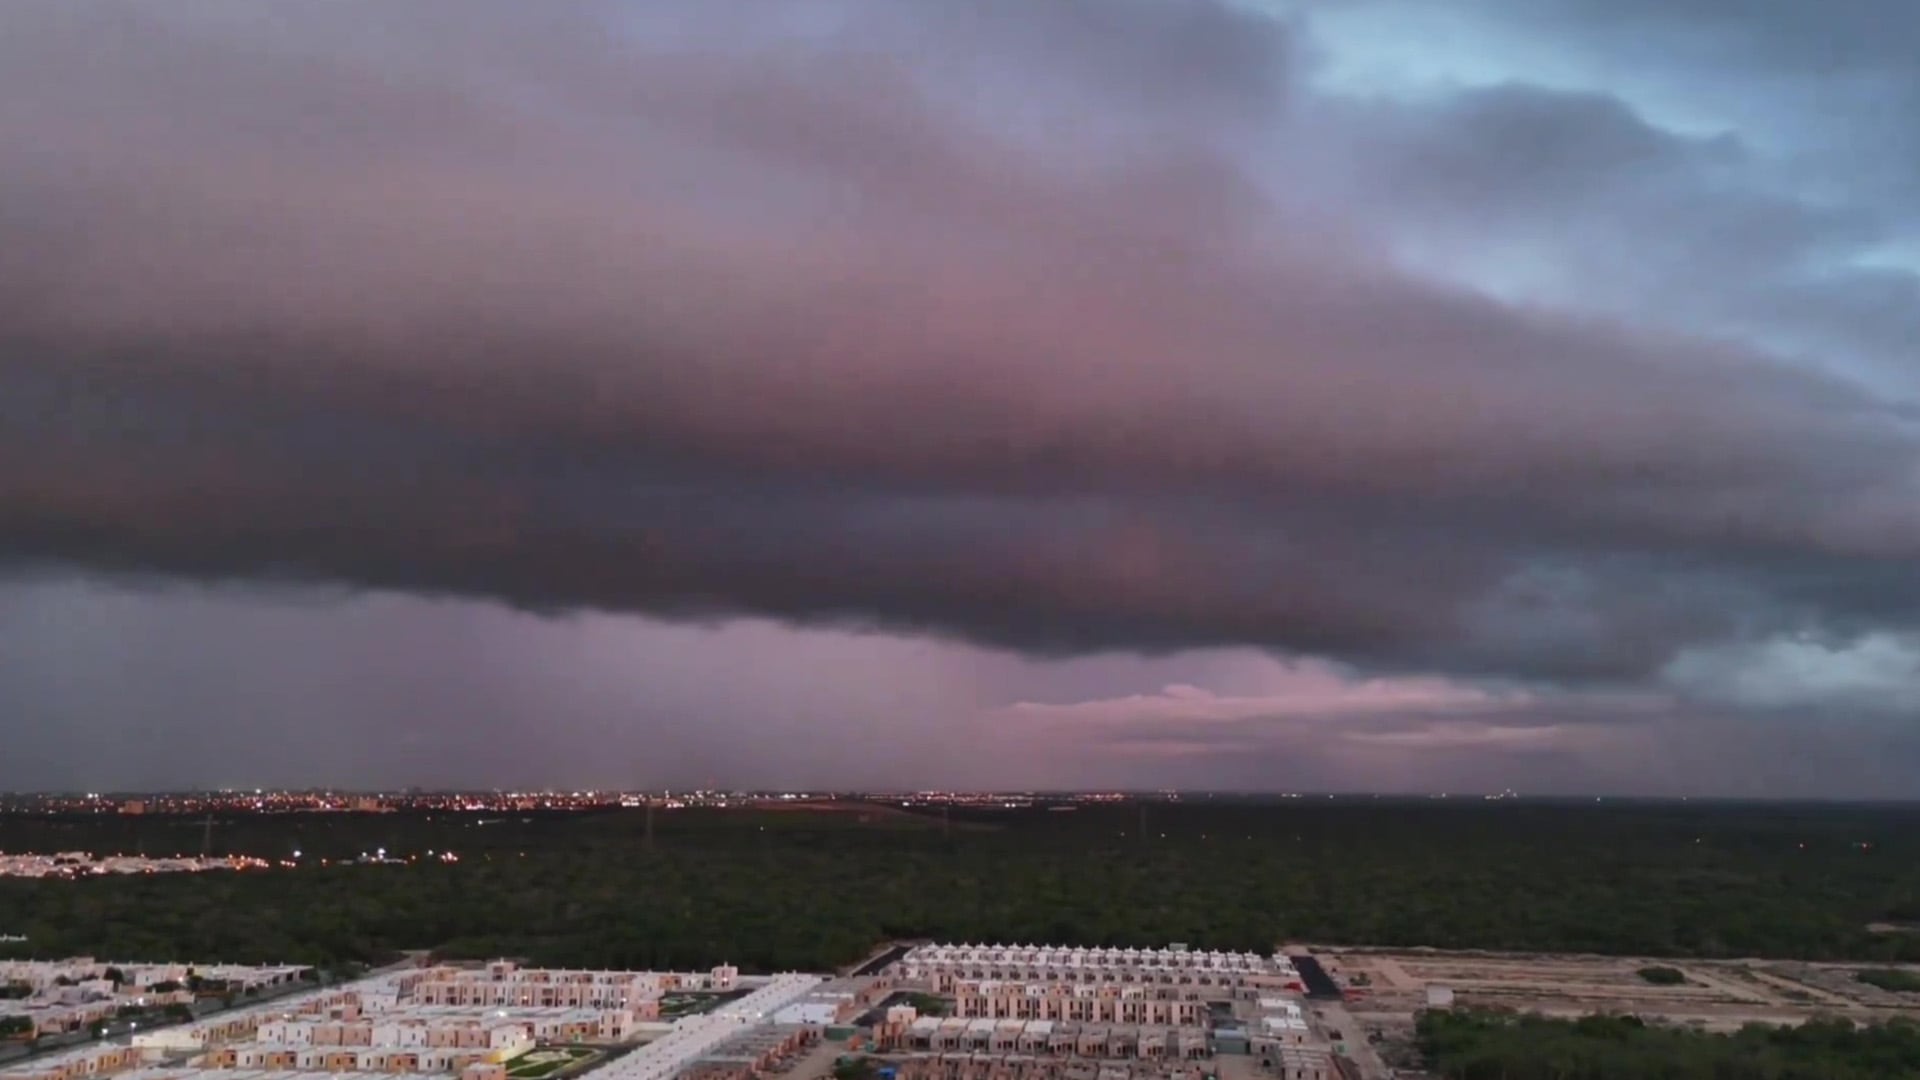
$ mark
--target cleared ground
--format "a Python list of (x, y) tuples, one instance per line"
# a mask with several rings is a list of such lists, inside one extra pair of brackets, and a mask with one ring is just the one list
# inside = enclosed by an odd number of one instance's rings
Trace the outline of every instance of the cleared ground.
[(770, 1072), (771, 1076), (783, 1077), (787, 1080), (828, 1080), (838, 1058), (849, 1052), (845, 1041), (822, 1040), (802, 1054), (779, 1063)]
[[(1841, 1016), (1865, 1023), (1903, 1017), (1920, 1019), (1920, 994), (1893, 993), (1859, 982), (1856, 974), (1867, 965), (1758, 960), (1684, 960), (1620, 957), (1509, 954), (1317, 947), (1313, 950), (1341, 986), (1362, 995), (1346, 1004), (1356, 1024), (1392, 1043), (1410, 1035), (1414, 1013), (1426, 1007), (1429, 987), (1450, 988), (1457, 1006), (1503, 1007), (1555, 1016), (1629, 1012), (1648, 1020), (1730, 1031), (1750, 1022), (1797, 1023), (1819, 1016)], [(1669, 986), (1652, 985), (1637, 973), (1644, 967), (1671, 967), (1685, 974), (1685, 982)]]

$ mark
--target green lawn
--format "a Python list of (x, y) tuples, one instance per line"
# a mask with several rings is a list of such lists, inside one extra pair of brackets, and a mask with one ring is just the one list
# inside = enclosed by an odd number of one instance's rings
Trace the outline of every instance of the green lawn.
[(550, 1076), (594, 1055), (593, 1050), (566, 1048), (531, 1051), (508, 1063), (508, 1076), (514, 1080), (537, 1080)]

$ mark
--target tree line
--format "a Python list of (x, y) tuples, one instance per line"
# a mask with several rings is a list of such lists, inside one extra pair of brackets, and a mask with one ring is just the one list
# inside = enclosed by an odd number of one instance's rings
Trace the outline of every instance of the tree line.
[(1889, 1080), (1920, 1076), (1920, 1025), (1904, 1021), (1859, 1027), (1846, 1020), (1817, 1020), (1793, 1028), (1753, 1024), (1729, 1034), (1647, 1025), (1632, 1016), (1597, 1016), (1564, 1021), (1492, 1011), (1452, 1010), (1423, 1012), (1416, 1024), (1417, 1041), (1430, 1069), (1448, 1080)]
[[(294, 815), (221, 820), (214, 831), (221, 852), (280, 858), (301, 851), (300, 869), (38, 881), (0, 878), (0, 930), (30, 939), (0, 949), (41, 956), (88, 954), (111, 959), (339, 964), (376, 962), (404, 949), (429, 948), (457, 957), (513, 955), (548, 964), (686, 968), (730, 961), (750, 970), (828, 969), (855, 962), (883, 940), (926, 938), (1149, 946), (1184, 940), (1196, 946), (1267, 951), (1284, 941), (1680, 956), (1766, 955), (1814, 960), (1920, 961), (1920, 935), (1870, 933), (1867, 925), (1920, 899), (1920, 816), (1902, 808), (1475, 805), (1333, 801), (1327, 804), (1153, 804), (1144, 834), (1136, 806), (955, 814), (952, 829), (936, 818), (730, 811), (660, 813), (651, 843), (640, 812), (558, 815)], [(30, 840), (59, 850), (200, 842), (200, 821), (0, 818), (0, 851)], [(383, 848), (394, 854), (458, 851), (457, 864), (423, 858), (410, 865), (314, 864)]]

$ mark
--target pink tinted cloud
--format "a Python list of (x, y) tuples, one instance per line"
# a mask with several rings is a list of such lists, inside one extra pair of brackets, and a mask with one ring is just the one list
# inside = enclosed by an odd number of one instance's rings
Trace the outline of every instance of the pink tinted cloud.
[(1343, 768), (1366, 769), (1376, 763), (1408, 754), (1484, 751), (1493, 755), (1598, 750), (1633, 736), (1620, 733), (1659, 715), (1673, 704), (1657, 694), (1642, 693), (1572, 692), (1431, 677), (1364, 677), (1322, 661), (1251, 660), (1247, 692), (1222, 693), (1187, 683), (1171, 683), (1154, 692), (1059, 703), (1023, 701), (991, 711), (993, 725), (1005, 729), (1018, 725), (1025, 737), (1062, 752), (1068, 748), (1135, 761), (1275, 756), (1343, 762)]
[(1155, 692), (1108, 699), (1063, 703), (1019, 702), (998, 711), (1005, 719), (1049, 723), (1100, 724), (1158, 722), (1195, 725), (1275, 718), (1314, 720), (1371, 715), (1444, 715), (1452, 713), (1522, 710), (1537, 703), (1535, 694), (1522, 690), (1492, 690), (1437, 677), (1353, 678), (1331, 664), (1312, 661), (1272, 661), (1264, 675), (1269, 687), (1264, 693), (1225, 695), (1187, 684), (1170, 684)]

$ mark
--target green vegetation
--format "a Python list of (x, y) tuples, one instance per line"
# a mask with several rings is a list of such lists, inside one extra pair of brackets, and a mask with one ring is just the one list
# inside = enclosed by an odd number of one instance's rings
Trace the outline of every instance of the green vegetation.
[(1751, 1025), (1729, 1036), (1676, 1028), (1651, 1027), (1632, 1017), (1591, 1017), (1570, 1021), (1483, 1011), (1430, 1011), (1418, 1018), (1417, 1039), (1431, 1069), (1446, 1080), (1695, 1080), (1893, 1080), (1920, 1076), (1920, 1026), (1907, 1021), (1862, 1028), (1844, 1020), (1812, 1022), (1793, 1029)]
[(913, 1007), (919, 1015), (930, 1016), (945, 1016), (950, 1012), (951, 1006), (948, 1000), (934, 995), (916, 992), (910, 992), (904, 995), (904, 1003)]
[[(1151, 839), (1142, 841), (1134, 805), (954, 813), (955, 829), (886, 814), (887, 828), (861, 824), (857, 814), (679, 811), (657, 814), (654, 850), (647, 850), (643, 813), (295, 815), (237, 818), (214, 829), (217, 853), (306, 853), (303, 862), (356, 857), (361, 850), (458, 851), (460, 862), (62, 880), (0, 879), (0, 926), (30, 937), (30, 954), (306, 963), (337, 970), (422, 947), (456, 959), (509, 955), (546, 965), (699, 968), (730, 961), (749, 971), (831, 968), (858, 961), (882, 941), (924, 938), (1267, 949), (1284, 940), (1669, 956), (1761, 956), (1883, 964), (1920, 961), (1920, 935), (1873, 935), (1866, 926), (1920, 900), (1920, 810), (1904, 807), (1510, 802), (1339, 799), (1244, 803), (1220, 799), (1151, 806)], [(0, 816), (0, 850), (171, 851), (201, 843), (200, 819)]]
[(1673, 986), (1682, 985), (1687, 981), (1683, 972), (1676, 968), (1665, 966), (1649, 966), (1638, 969), (1637, 973), (1640, 978), (1649, 984), (1663, 986)]
[(32, 995), (32, 986), (26, 983), (13, 982), (0, 985), (0, 1000), (7, 1000), (24, 999)]
[(865, 1056), (845, 1056), (836, 1061), (832, 1071), (833, 1080), (872, 1080), (877, 1074), (877, 1068), (872, 1059)]
[(34, 1030), (34, 1025), (31, 1019), (24, 1016), (10, 1015), (0, 1017), (0, 1039), (15, 1039), (30, 1036)]
[(1901, 969), (1870, 969), (1857, 972), (1857, 981), (1889, 991), (1903, 993), (1920, 993), (1920, 974)]
[(567, 1048), (559, 1049), (536, 1050), (520, 1056), (508, 1065), (507, 1075), (515, 1080), (539, 1080), (571, 1067), (580, 1062), (595, 1056), (595, 1051), (583, 1049)]

